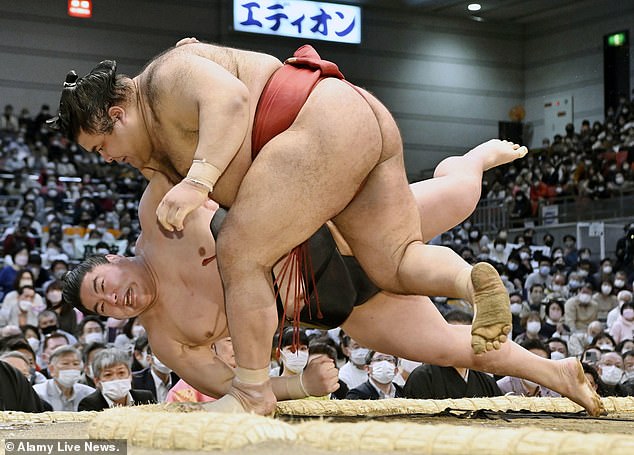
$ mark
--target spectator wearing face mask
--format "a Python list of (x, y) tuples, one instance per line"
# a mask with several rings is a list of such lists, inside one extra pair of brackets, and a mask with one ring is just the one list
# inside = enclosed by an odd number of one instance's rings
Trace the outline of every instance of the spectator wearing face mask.
[(522, 325), (525, 329), (524, 332), (519, 335), (514, 339), (515, 343), (520, 344), (527, 340), (537, 340), (542, 342), (546, 339), (540, 335), (540, 331), (542, 326), (541, 319), (538, 311), (531, 311), (526, 317), (522, 319)]
[(628, 290), (627, 283), (627, 275), (625, 271), (621, 270), (617, 270), (614, 277), (613, 286), (613, 292), (618, 295), (619, 292), (623, 290)]
[(561, 338), (567, 340), (570, 335), (570, 329), (564, 322), (564, 304), (563, 300), (554, 298), (556, 299), (549, 299), (545, 307), (545, 318), (543, 324), (541, 325), (540, 336), (546, 339), (553, 337)]
[(618, 305), (617, 298), (612, 292), (613, 290), (612, 280), (604, 280), (600, 285), (600, 292), (596, 292), (593, 296), (593, 298), (598, 304), (598, 314), (597, 319), (603, 322), (606, 322), (608, 313)]
[(595, 336), (590, 345), (596, 346), (603, 353), (607, 352), (611, 352), (615, 350), (616, 343), (613, 337), (607, 332), (601, 332)]
[(339, 369), (339, 379), (346, 383), (348, 389), (352, 389), (360, 385), (368, 380), (367, 370), (365, 369), (366, 361), (369, 350), (358, 343), (347, 335), (344, 335), (341, 342), (342, 352), (349, 360)]
[(552, 338), (547, 340), (546, 344), (550, 352), (550, 358), (553, 360), (560, 360), (569, 356), (568, 345), (563, 339), (559, 338)]
[(541, 285), (543, 291), (546, 287), (550, 287), (552, 282), (551, 268), (552, 262), (550, 258), (542, 256), (539, 261), (539, 265), (538, 269), (529, 274), (526, 279), (524, 286), (525, 290), (529, 290), (535, 285)]
[(42, 384), (37, 384), (33, 386), (34, 389), (42, 399), (50, 403), (54, 411), (77, 411), (79, 404), (83, 398), (91, 394), (95, 389), (91, 387), (77, 383), (81, 375), (82, 364), (80, 354), (78, 350), (69, 346), (60, 346), (51, 354), (48, 367), (51, 378)]
[(37, 324), (37, 316), (44, 308), (44, 302), (41, 296), (36, 292), (32, 285), (28, 284), (19, 287), (14, 293), (9, 293), (2, 304), (2, 308), (0, 311), (0, 325), (9, 325), (22, 326), (28, 324), (33, 325)]
[(46, 308), (57, 313), (58, 317), (59, 328), (69, 333), (76, 333), (78, 329), (78, 322), (83, 316), (79, 311), (74, 308), (69, 303), (62, 301), (62, 282), (58, 280), (53, 280), (48, 282), (44, 289), (44, 292)]
[(131, 354), (134, 349), (134, 343), (137, 338), (145, 333), (145, 330), (143, 326), (136, 317), (131, 317), (125, 324), (121, 330), (122, 330), (115, 338), (114, 343), (114, 347), (125, 351)]
[(283, 331), (279, 347), (279, 368), (273, 368), (270, 372), (270, 376), (293, 376), (301, 373), (306, 366), (308, 361), (308, 346), (309, 340), (304, 329), (300, 329), (298, 335), (298, 346), (294, 342), (294, 328), (288, 327)]
[(349, 390), (345, 399), (374, 400), (392, 398), (404, 398), (403, 388), (392, 382), (397, 372), (397, 365), (398, 359), (391, 355), (374, 351), (369, 351), (366, 358), (366, 369), (368, 373), (368, 380), (360, 385)]
[(506, 249), (506, 244), (507, 244), (506, 240), (500, 239), (501, 238), (496, 238), (493, 243), (493, 247), (490, 252), (489, 255), (490, 260), (502, 264), (506, 264), (508, 259), (508, 252)]
[(607, 352), (602, 354), (600, 359), (597, 364), (597, 370), (603, 383), (604, 383), (606, 396), (624, 396), (624, 391), (621, 386), (621, 382), (624, 376), (624, 363), (621, 354), (616, 352)]
[(15, 284), (18, 272), (27, 266), (29, 257), (29, 249), (23, 244), (15, 248), (8, 258), (5, 258), (5, 264), (0, 270), (0, 298), (4, 298), (5, 295), (11, 291), (16, 290)]
[(106, 348), (106, 343), (93, 342), (83, 346), (82, 353), (82, 357), (83, 369), (79, 383), (95, 388), (94, 375), (92, 362), (98, 353)]
[(91, 365), (94, 375), (96, 390), (91, 394), (82, 399), (77, 408), (81, 411), (99, 411), (118, 406), (128, 406), (157, 403), (150, 391), (132, 389), (132, 376), (130, 368), (130, 354), (115, 348), (101, 350), (95, 357)]
[(617, 295), (617, 306), (611, 310), (608, 314), (606, 324), (606, 326), (609, 330), (619, 318), (621, 315), (621, 308), (624, 303), (633, 301), (633, 293), (627, 290), (621, 290)]
[(603, 332), (603, 325), (600, 321), (596, 320), (591, 322), (583, 332), (575, 332), (571, 334), (568, 342), (569, 354), (572, 356), (579, 356), (590, 346), (591, 346), (596, 336)]
[(79, 340), (82, 345), (86, 345), (94, 342), (101, 343), (106, 343), (107, 339), (105, 335), (105, 329), (104, 324), (98, 316), (91, 315), (83, 318), (78, 327)]
[(565, 302), (565, 323), (574, 332), (581, 332), (585, 330), (590, 322), (597, 319), (598, 313), (598, 303), (592, 297), (593, 291), (591, 283), (584, 283), (577, 295), (570, 298)]
[[(502, 394), (493, 377), (485, 373), (460, 367), (423, 364), (412, 371), (408, 378), (404, 388), (404, 394), (405, 398), (432, 399), (463, 398), (500, 396)], [(470, 325), (473, 318), (470, 314), (460, 311), (449, 312), (445, 317), (449, 324), (460, 325)]]
[(68, 263), (66, 260), (57, 258), (51, 264), (50, 272), (56, 280), (61, 280), (68, 271)]
[(595, 288), (599, 288), (603, 283), (608, 282), (611, 287), (614, 280), (614, 270), (613, 265), (611, 259), (606, 257), (601, 260), (599, 267), (596, 273), (592, 274), (589, 280), (592, 282)]
[(177, 383), (180, 378), (166, 365), (162, 363), (158, 357), (153, 354), (149, 343), (146, 347), (149, 358), (149, 366), (146, 368), (133, 374), (132, 388), (137, 389), (149, 390), (153, 395), (157, 403), (162, 403), (166, 401), (168, 391)]
[[(535, 382), (515, 377), (505, 376), (496, 382), (503, 395), (512, 395), (536, 397), (560, 397), (561, 395)], [(551, 353), (548, 347), (542, 341), (535, 339), (528, 339), (519, 344), (524, 348), (534, 354), (546, 359), (551, 358)]]
[(625, 340), (629, 340), (633, 339), (634, 329), (634, 302), (624, 302), (620, 309), (620, 316), (612, 326), (610, 329), (610, 333), (616, 343), (620, 343)]
[(68, 340), (68, 344), (74, 345), (78, 342), (77, 338), (72, 334), (66, 331), (62, 330), (59, 326), (59, 318), (58, 314), (54, 311), (50, 310), (43, 310), (38, 316), (38, 321), (37, 326), (44, 337), (50, 334), (54, 333), (61, 334)]
[(508, 277), (510, 282), (514, 284), (515, 288), (519, 290), (524, 288), (523, 285), (525, 278), (531, 270), (527, 269), (520, 257), (519, 253), (517, 251), (513, 251), (509, 256), (508, 262), (506, 264), (506, 268), (505, 273)]
[(16, 290), (8, 293), (3, 300), (0, 312), (0, 325), (12, 325), (21, 326), (27, 324), (33, 325), (37, 324), (37, 318), (39, 313), (45, 309), (45, 304), (41, 296), (35, 290), (33, 282), (33, 277), (30, 271), (23, 270), (18, 273), (14, 285)]
[(547, 296), (553, 296), (557, 298), (566, 299), (570, 298), (570, 292), (568, 287), (566, 283), (566, 274), (558, 272), (553, 275), (552, 281), (549, 287), (547, 287), (545, 291)]
[(530, 312), (530, 308), (529, 304), (525, 301), (523, 301), (522, 296), (520, 292), (513, 292), (509, 294), (511, 315), (512, 315), (512, 325), (513, 323), (512, 331), (508, 336), (517, 336), (521, 334), (525, 331), (525, 327), (521, 324), (522, 318), (526, 317)]
[(634, 349), (626, 351), (622, 353), (623, 363), (624, 361), (624, 375), (621, 381), (623, 389), (626, 393), (627, 396), (634, 396)]

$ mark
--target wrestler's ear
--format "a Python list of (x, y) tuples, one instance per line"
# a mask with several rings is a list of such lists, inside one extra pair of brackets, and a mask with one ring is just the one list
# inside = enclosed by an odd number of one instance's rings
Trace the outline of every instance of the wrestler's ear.
[(115, 104), (108, 109), (108, 115), (114, 120), (125, 120), (126, 112), (124, 108)]
[(105, 257), (110, 263), (116, 263), (124, 259), (124, 256), (116, 254), (106, 254)]

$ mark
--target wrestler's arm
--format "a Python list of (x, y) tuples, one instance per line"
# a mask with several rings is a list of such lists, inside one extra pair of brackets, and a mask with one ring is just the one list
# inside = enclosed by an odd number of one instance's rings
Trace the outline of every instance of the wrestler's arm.
[[(172, 120), (182, 125), (186, 131), (194, 127), (198, 133), (198, 141), (194, 159), (203, 159), (223, 172), (234, 157), (245, 139), (249, 121), (249, 92), (244, 83), (220, 65), (209, 59), (183, 49), (173, 52), (173, 56), (166, 60), (164, 68), (158, 71), (159, 83), (165, 91), (164, 98), (170, 107), (170, 116)], [(187, 124), (193, 119), (195, 123)]]
[[(161, 104), (171, 108), (162, 110), (163, 120), (178, 126), (181, 131), (197, 134), (197, 143), (192, 162), (185, 178), (164, 197), (156, 212), (159, 223), (168, 231), (183, 230), (183, 221), (190, 212), (204, 203), (216, 182), (239, 150), (246, 136), (249, 122), (249, 90), (238, 78), (216, 63), (187, 50), (188, 46), (184, 46), (172, 52), (172, 56), (166, 60), (156, 74), (158, 90), (161, 95)], [(181, 160), (192, 158), (181, 156)]]
[[(205, 346), (191, 347), (178, 347), (175, 342), (171, 347), (161, 346), (155, 353), (165, 364), (171, 368), (187, 383), (206, 395), (217, 398), (227, 394), (230, 390), (234, 374), (233, 369), (223, 361), (209, 348)], [(303, 398), (309, 395), (314, 396), (324, 396), (338, 389), (338, 378), (337, 371), (332, 360), (325, 356), (320, 356), (310, 360), (303, 374), (289, 377), (272, 377), (271, 381), (274, 393), (278, 400), (283, 400)]]

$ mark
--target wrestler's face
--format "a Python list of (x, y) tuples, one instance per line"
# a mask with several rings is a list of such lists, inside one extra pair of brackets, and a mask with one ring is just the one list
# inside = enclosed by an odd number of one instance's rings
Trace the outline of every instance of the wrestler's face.
[(87, 151), (100, 154), (106, 162), (128, 163), (138, 169), (145, 167), (150, 157), (151, 149), (148, 142), (143, 140), (144, 136), (139, 117), (136, 110), (128, 109), (118, 106), (114, 106), (109, 109), (109, 114), (114, 123), (112, 131), (106, 134), (95, 134), (86, 132), (82, 130), (77, 137), (77, 143)]
[(155, 299), (155, 289), (149, 272), (133, 258), (128, 258), (116, 255), (106, 255), (110, 263), (99, 265), (85, 275), (80, 288), (80, 295), (82, 303), (86, 308), (100, 315), (121, 319), (137, 316), (149, 307)]

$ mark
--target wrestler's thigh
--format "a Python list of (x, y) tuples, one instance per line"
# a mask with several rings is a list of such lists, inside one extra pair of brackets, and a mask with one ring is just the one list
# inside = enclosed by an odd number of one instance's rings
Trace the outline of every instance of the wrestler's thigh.
[(460, 186), (454, 179), (434, 178), (410, 184), (410, 188), (415, 197), (421, 221), (422, 238), (426, 242), (461, 223), (473, 213), (473, 205), (465, 204), (464, 200), (470, 198), (463, 193), (468, 190)]
[(398, 288), (398, 269), (405, 250), (411, 243), (422, 240), (420, 215), (413, 195), (409, 188), (406, 178), (402, 153), (396, 153), (375, 167), (369, 175), (363, 187), (347, 207), (333, 221), (359, 261), (364, 270), (380, 288), (404, 293), (408, 290)]
[[(346, 207), (380, 157), (380, 130), (371, 109), (359, 94), (343, 82), (326, 80), (320, 83), (302, 109), (295, 123), (286, 131), (272, 139), (260, 152), (245, 176), (218, 239), (219, 256), (224, 252), (232, 257), (240, 256), (249, 261), (255, 261), (264, 266), (271, 266), (284, 254), (305, 240), (327, 221)], [(240, 249), (231, 253), (225, 249)]]
[(361, 344), (375, 350), (411, 360), (443, 366), (453, 365), (457, 366), (471, 364), (470, 326), (448, 324), (438, 311), (429, 298), (422, 296), (404, 296), (381, 292), (362, 305), (355, 308), (350, 316), (342, 326), (343, 330)]

